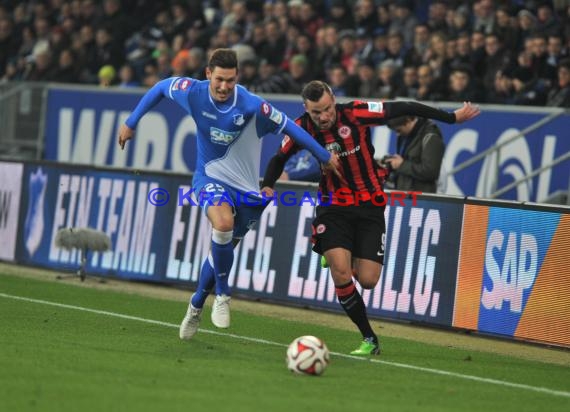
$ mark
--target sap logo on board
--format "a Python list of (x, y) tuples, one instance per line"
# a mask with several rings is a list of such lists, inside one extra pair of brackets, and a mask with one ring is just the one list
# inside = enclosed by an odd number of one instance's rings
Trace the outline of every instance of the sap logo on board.
[(511, 313), (521, 313), (523, 308), (523, 293), (532, 288), (538, 272), (538, 247), (537, 240), (533, 234), (512, 232), (504, 233), (496, 228), (490, 234), (487, 240), (485, 256), (485, 270), (486, 278), (484, 282), (481, 303), (487, 309), (501, 310), (504, 302), (509, 302)]

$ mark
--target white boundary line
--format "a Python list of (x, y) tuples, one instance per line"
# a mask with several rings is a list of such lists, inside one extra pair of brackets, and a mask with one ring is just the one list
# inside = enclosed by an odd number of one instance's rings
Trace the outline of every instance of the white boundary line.
[[(468, 380), (530, 391), (556, 396), (570, 398), (570, 392), (555, 390), (547, 388), (515, 383), (506, 381), (480, 377), (442, 370), (383, 360), (364, 358), (336, 352), (330, 352), (334, 356), (353, 359), (361, 361), (365, 361), (434, 374), (453, 377)], [(179, 328), (179, 325), (145, 318), (112, 312), (94, 309), (54, 302), (0, 293), (0, 297), (16, 300), (46, 305), (85, 312), (153, 324), (173, 328)], [(286, 347), (287, 345), (272, 341), (222, 332), (199, 328), (199, 332), (239, 339), (251, 342), (281, 347)]]

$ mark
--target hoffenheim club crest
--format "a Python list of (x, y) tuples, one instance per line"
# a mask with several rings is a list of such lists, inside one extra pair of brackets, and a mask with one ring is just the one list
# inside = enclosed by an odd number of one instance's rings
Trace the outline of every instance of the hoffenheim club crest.
[(29, 187), (28, 207), (24, 227), (24, 240), (25, 246), (30, 256), (33, 256), (41, 243), (44, 229), (44, 201), (47, 184), (48, 176), (42, 172), (41, 166), (35, 172), (30, 174)]
[(245, 120), (243, 116), (243, 114), (234, 114), (233, 117), (233, 123), (238, 126), (240, 126), (244, 124)]

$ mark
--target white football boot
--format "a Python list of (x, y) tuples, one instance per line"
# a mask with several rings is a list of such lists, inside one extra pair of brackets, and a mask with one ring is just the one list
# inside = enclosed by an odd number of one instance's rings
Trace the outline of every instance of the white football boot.
[(196, 308), (190, 303), (186, 314), (180, 326), (179, 331), (179, 335), (180, 339), (185, 340), (189, 340), (195, 335), (198, 330), (199, 325), (201, 320), (202, 308)]
[(230, 305), (231, 297), (226, 295), (216, 295), (213, 305), (211, 314), (211, 318), (212, 322), (216, 327), (221, 328), (230, 328)]

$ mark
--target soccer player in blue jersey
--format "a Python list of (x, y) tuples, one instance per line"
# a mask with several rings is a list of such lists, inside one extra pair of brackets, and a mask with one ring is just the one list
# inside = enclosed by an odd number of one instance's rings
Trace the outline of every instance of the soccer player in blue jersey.
[[(199, 202), (212, 226), (212, 237), (210, 253), (202, 267), (196, 292), (192, 295), (187, 312), (180, 326), (179, 334), (181, 339), (191, 339), (198, 330), (202, 309), (209, 292), (215, 287), (215, 299), (211, 315), (212, 323), (218, 328), (228, 328), (231, 324), (229, 307), (231, 291), (227, 281), (234, 259), (233, 248), (260, 217), (264, 209), (259, 192), (259, 174), (261, 147), (260, 138), (269, 133), (285, 133), (313, 153), (326, 169), (336, 171), (339, 167), (338, 157), (329, 153), (305, 131), (282, 113), (258, 96), (251, 93), (237, 84), (238, 63), (235, 51), (228, 49), (217, 49), (211, 55), (206, 71), (207, 81), (201, 81), (190, 78), (173, 77), (160, 81), (145, 94), (119, 131), (119, 144), (123, 150), (125, 143), (134, 136), (134, 130), (140, 118), (164, 97), (172, 99), (192, 116), (197, 126), (197, 164), (193, 179), (193, 187), (200, 198), (207, 195), (208, 202)], [(246, 195), (252, 198), (250, 204), (259, 204), (259, 206), (250, 206), (237, 199)]]

